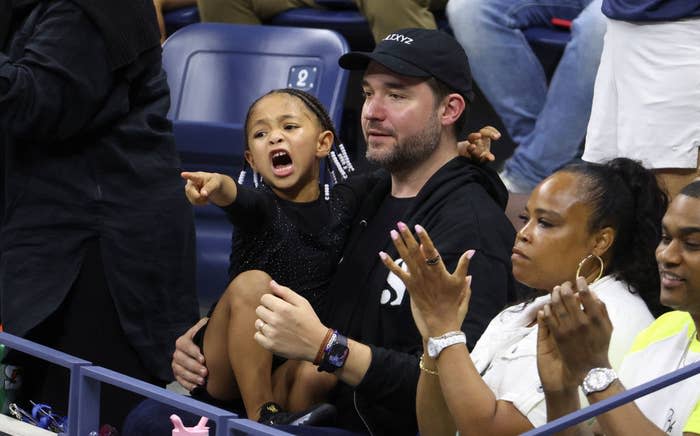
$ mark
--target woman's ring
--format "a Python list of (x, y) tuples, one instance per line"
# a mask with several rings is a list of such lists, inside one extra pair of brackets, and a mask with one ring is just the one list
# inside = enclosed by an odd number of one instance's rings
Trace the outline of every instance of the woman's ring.
[(432, 266), (439, 264), (440, 256), (438, 253), (436, 256), (425, 260), (426, 264)]

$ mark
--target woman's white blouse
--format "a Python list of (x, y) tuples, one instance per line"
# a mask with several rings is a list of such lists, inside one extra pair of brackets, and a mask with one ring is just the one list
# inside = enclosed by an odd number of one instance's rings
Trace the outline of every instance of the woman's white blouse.
[[(533, 302), (521, 304), (506, 309), (493, 319), (472, 351), (471, 356), (477, 369), (498, 400), (509, 401), (536, 427), (546, 423), (546, 408), (536, 363), (537, 325), (528, 327), (536, 318), (537, 311), (550, 301), (550, 294), (536, 298)], [(654, 321), (654, 318), (639, 295), (630, 291), (627, 284), (610, 276), (605, 276), (590, 286), (591, 290), (604, 302), (614, 329), (612, 334), (609, 351), (610, 362), (614, 368), (618, 369), (622, 359), (638, 333)]]

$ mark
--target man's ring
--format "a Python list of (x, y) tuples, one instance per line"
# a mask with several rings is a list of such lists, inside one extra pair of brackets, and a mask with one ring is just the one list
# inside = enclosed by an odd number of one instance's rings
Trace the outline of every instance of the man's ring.
[(440, 259), (440, 255), (438, 253), (436, 256), (425, 260), (426, 264), (432, 266), (437, 265)]

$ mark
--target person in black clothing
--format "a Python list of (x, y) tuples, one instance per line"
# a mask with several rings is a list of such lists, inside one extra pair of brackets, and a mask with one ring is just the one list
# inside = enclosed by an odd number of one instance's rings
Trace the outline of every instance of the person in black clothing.
[(264, 347), (282, 356), (318, 365), (319, 370), (334, 372), (339, 381), (330, 398), (339, 410), (338, 424), (344, 428), (376, 434), (415, 434), (417, 430), (415, 401), (422, 341), (411, 315), (409, 296), (401, 280), (385, 268), (378, 255), (381, 250), (397, 258), (388, 233), (400, 220), (410, 227), (420, 224), (429, 231), (447, 266), (453, 269), (461, 255), (468, 249), (477, 250), (469, 265), (469, 274), (473, 276), (471, 309), (462, 326), (469, 347), (473, 347), (491, 318), (516, 297), (516, 284), (511, 273), (510, 253), (514, 239), (514, 230), (504, 214), (507, 192), (495, 173), (458, 156), (457, 133), (472, 93), (467, 57), (458, 42), (443, 32), (419, 29), (403, 29), (388, 36), (370, 53), (349, 53), (340, 58), (341, 67), (365, 70), (363, 85), (365, 99), (362, 115), (362, 127), (368, 145), (367, 158), (388, 170), (374, 186), (363, 203), (353, 225), (340, 263), (329, 288), (329, 308), (317, 315), (307, 301), (289, 288), (271, 283), (271, 294), (263, 295), (257, 314), (255, 339)]
[[(248, 417), (269, 424), (281, 424), (294, 421), (302, 412), (323, 399), (335, 384), (335, 377), (314, 371), (291, 388), (284, 375), (290, 373), (291, 363), (276, 371), (284, 361), (263, 349), (253, 340), (255, 309), (262, 295), (269, 292), (269, 277), (294, 288), (309, 301), (315, 311), (322, 312), (327, 303), (326, 292), (331, 277), (340, 258), (349, 227), (361, 201), (377, 177), (372, 173), (354, 177), (335, 186), (321, 198), (320, 174), (321, 160), (327, 158), (335, 141), (335, 130), (325, 108), (313, 95), (296, 89), (285, 88), (271, 91), (252, 104), (246, 117), (246, 162), (265, 181), (256, 189), (251, 189), (222, 174), (202, 172), (181, 174), (188, 182), (184, 190), (190, 202), (196, 205), (211, 203), (223, 208), (234, 227), (229, 273), (231, 282), (219, 301), (212, 306), (207, 323), (198, 330), (195, 341), (200, 348), (208, 369), (205, 385), (192, 388), (192, 396), (229, 408), (241, 407), (235, 400), (242, 400)], [(351, 164), (334, 170), (338, 179), (352, 170)], [(336, 146), (340, 162), (348, 162), (342, 147)], [(473, 159), (486, 159), (478, 148), (472, 148)], [(478, 134), (471, 134), (476, 146), (486, 146)], [(486, 128), (485, 136), (494, 134)]]
[[(194, 274), (194, 231), (191, 207), (182, 196), (180, 170), (170, 123), (165, 117), (170, 103), (168, 86), (161, 65), (161, 47), (152, 0), (101, 1), (61, 0), (47, 2), (32, 0), (3, 0), (0, 5), (0, 178), (4, 192), (1, 208), (0, 284), (3, 328), (8, 332), (60, 350), (100, 365), (162, 386), (173, 377), (167, 358), (172, 352), (175, 338), (198, 318)], [(66, 413), (69, 373), (61, 368), (35, 369), (27, 359), (24, 379), (26, 400), (46, 401), (59, 413)], [(136, 399), (121, 390), (103, 386), (102, 421), (118, 426)], [(17, 362), (22, 356), (8, 356)]]
[[(458, 155), (457, 128), (464, 120), (465, 99), (471, 98), (471, 85), (465, 53), (454, 40), (437, 31), (409, 31), (408, 39), (417, 41), (422, 37), (420, 53), (407, 53), (428, 60), (425, 68), (435, 71), (434, 64), (445, 64), (454, 81), (441, 74), (422, 71), (415, 77), (401, 76), (388, 70), (380, 75), (381, 65), (372, 64), (365, 80), (381, 75), (390, 87), (378, 86), (376, 92), (366, 83), (367, 100), (363, 125), (370, 145), (368, 157), (382, 167), (354, 219), (341, 261), (327, 291), (328, 306), (319, 312), (326, 324), (356, 339), (372, 344), (372, 352), (363, 354), (372, 364), (361, 383), (348, 379), (344, 369), (338, 372), (340, 381), (329, 398), (339, 409), (340, 426), (367, 432), (359, 413), (375, 433), (416, 433), (415, 392), (418, 375), (418, 358), (422, 345), (411, 316), (405, 289), (396, 277), (388, 274), (375, 253), (389, 245), (387, 233), (398, 219), (421, 222), (438, 234), (446, 258), (452, 263), (468, 247), (481, 247), (471, 267), (483, 272), (476, 284), (475, 309), (464, 324), (472, 346), (490, 319), (515, 297), (515, 284), (510, 271), (510, 252), (515, 232), (503, 212), (508, 193), (494, 172)], [(274, 353), (297, 359), (296, 363), (286, 362), (286, 368), (295, 365), (289, 379), (304, 384), (306, 374), (318, 372), (316, 367), (305, 360), (315, 360), (330, 331), (314, 322), (312, 336), (292, 329), (296, 337), (288, 343), (292, 352), (275, 348)], [(188, 389), (204, 382), (207, 372), (201, 352), (191, 340), (203, 323), (199, 323), (178, 339), (172, 365), (177, 380)], [(274, 328), (268, 320), (257, 320), (255, 326), (269, 339), (278, 334), (283, 346), (286, 342), (282, 329)], [(299, 304), (306, 309), (296, 320), (316, 320), (311, 303), (297, 295)], [(498, 133), (487, 128), (468, 137), (472, 140), (497, 137)], [(366, 347), (352, 343), (350, 357), (361, 356)], [(398, 37), (383, 42), (377, 50), (392, 49)], [(293, 351), (304, 340), (309, 353), (303, 356)], [(478, 150), (462, 151), (482, 160), (486, 156)], [(372, 103), (374, 92), (381, 94), (383, 103)], [(266, 276), (264, 286), (279, 289)], [(328, 362), (318, 362), (327, 369)], [(147, 421), (140, 416), (134, 420)]]
[[(331, 376), (317, 377), (315, 383), (297, 384), (298, 389), (291, 397), (285, 390), (286, 384), (276, 370), (282, 362), (254, 341), (255, 308), (263, 294), (268, 292), (269, 276), (282, 283), (290, 283), (318, 310), (323, 310), (329, 280), (339, 260), (349, 226), (359, 203), (372, 180), (372, 175), (357, 178), (351, 183), (338, 184), (323, 196), (320, 182), (321, 162), (331, 151), (336, 135), (330, 118), (322, 104), (312, 95), (296, 89), (284, 88), (269, 92), (251, 105), (245, 122), (247, 163), (264, 181), (256, 190), (243, 186), (226, 175), (205, 172), (181, 173), (187, 181), (185, 191), (190, 202), (196, 205), (211, 203), (223, 208), (234, 227), (229, 276), (232, 281), (220, 299), (210, 310), (208, 323), (198, 331), (197, 340), (209, 369), (206, 385), (193, 390), (192, 396), (205, 400), (212, 396), (217, 401), (243, 400), (248, 418), (277, 424), (293, 420), (294, 415), (283, 411), (306, 409), (322, 398), (335, 382)], [(337, 146), (341, 162), (347, 162), (345, 153)], [(350, 172), (352, 167), (346, 164), (336, 171)], [(262, 279), (256, 271), (265, 271)]]

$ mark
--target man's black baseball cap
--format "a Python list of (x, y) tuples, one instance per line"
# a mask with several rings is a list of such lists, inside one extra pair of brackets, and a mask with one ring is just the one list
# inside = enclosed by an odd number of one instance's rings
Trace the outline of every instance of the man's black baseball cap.
[(469, 102), (473, 101), (472, 78), (466, 53), (459, 43), (452, 37), (444, 31), (414, 28), (397, 30), (380, 41), (372, 52), (350, 52), (339, 57), (339, 65), (343, 68), (351, 70), (359, 70), (366, 69), (369, 62), (374, 61), (400, 75), (416, 77), (434, 77), (461, 95)]

